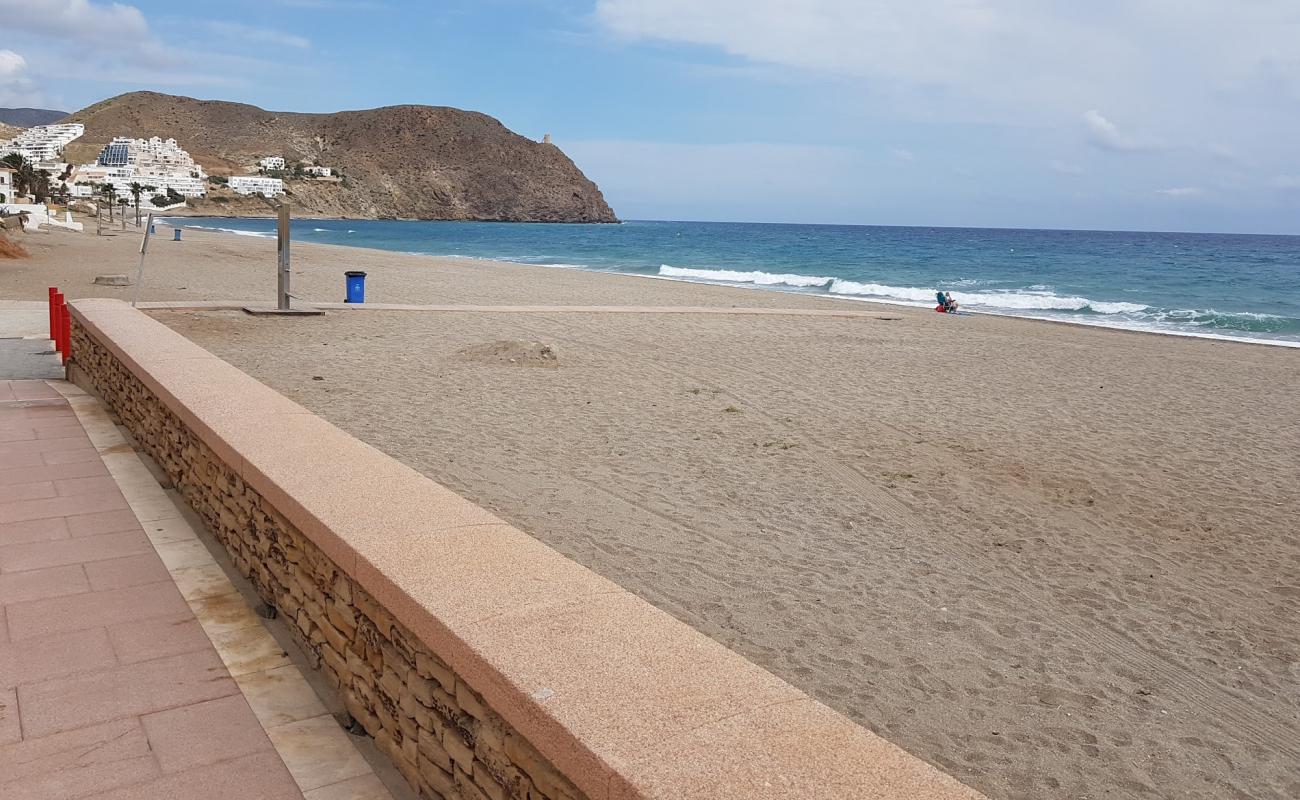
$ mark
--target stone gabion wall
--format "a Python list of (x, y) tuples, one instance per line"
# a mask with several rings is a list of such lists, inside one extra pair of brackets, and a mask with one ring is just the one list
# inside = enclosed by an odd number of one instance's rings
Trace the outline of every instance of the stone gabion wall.
[(586, 796), (552, 766), (441, 659), (413, 635), (196, 437), (148, 388), (74, 319), (71, 332), (74, 374), (96, 392), (168, 476), (262, 598), (286, 618), (297, 643), (339, 692), (345, 707), (422, 796), (452, 800), (585, 800)]

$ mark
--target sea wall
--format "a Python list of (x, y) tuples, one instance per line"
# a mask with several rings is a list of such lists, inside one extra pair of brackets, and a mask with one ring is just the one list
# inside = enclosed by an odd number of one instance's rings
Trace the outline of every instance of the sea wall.
[(335, 688), (352, 717), (425, 797), (542, 800), (786, 798), (977, 798), (976, 793), (863, 729), (723, 647), (469, 502), (359, 441), (120, 301), (86, 300), (72, 303), (70, 378), (99, 397), (160, 466), (265, 602), (285, 617), (304, 652)]

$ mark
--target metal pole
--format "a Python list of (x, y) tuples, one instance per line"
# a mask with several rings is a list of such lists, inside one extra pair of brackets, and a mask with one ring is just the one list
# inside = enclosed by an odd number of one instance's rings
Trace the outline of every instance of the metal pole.
[(286, 202), (279, 205), (278, 230), (278, 268), (277, 309), (283, 311), (290, 310), (290, 204)]
[(142, 279), (144, 263), (153, 223), (153, 213), (149, 212), (140, 250), (140, 259), (135, 287), (133, 294), (132, 307), (136, 307), (138, 303)]

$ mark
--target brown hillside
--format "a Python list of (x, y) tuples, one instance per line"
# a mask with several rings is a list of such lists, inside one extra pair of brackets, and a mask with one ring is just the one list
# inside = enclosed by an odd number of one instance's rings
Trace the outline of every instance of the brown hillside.
[[(296, 207), (303, 213), (345, 217), (568, 222), (612, 222), (617, 220), (598, 189), (559, 148), (520, 137), (487, 115), (450, 108), (411, 105), (323, 114), (269, 112), (250, 105), (196, 99), (139, 91), (111, 98), (67, 117), (86, 126), (85, 135), (67, 148), (67, 157), (78, 164), (93, 160), (103, 145), (116, 136), (175, 138), (211, 175), (252, 174), (260, 157), (276, 155), (337, 168), (347, 178), (344, 185), (295, 180), (286, 186)], [(221, 213), (204, 203), (203, 212)]]
[(5, 123), (0, 123), (0, 144), (15, 137), (23, 129), (3, 124)]

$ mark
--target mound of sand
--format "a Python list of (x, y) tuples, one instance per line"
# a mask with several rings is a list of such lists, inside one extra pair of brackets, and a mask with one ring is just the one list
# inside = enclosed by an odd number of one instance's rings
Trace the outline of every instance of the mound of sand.
[(461, 349), (459, 354), (470, 360), (486, 363), (523, 366), (558, 367), (558, 358), (556, 352), (550, 345), (535, 341), (507, 340), (499, 340), (492, 342), (475, 345)]
[(25, 249), (5, 236), (0, 233), (0, 258), (10, 259), (27, 258), (29, 254)]

